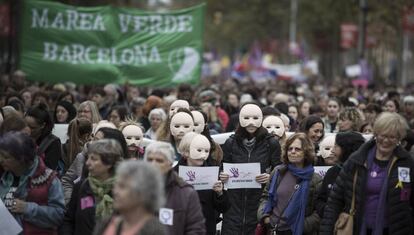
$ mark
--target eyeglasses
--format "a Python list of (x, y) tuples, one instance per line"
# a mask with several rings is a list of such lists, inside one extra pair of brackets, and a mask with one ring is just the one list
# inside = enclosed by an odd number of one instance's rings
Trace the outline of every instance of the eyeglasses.
[(92, 111), (88, 110), (79, 110), (78, 113), (89, 113)]
[(396, 136), (380, 135), (377, 136), (379, 140), (383, 140), (388, 139), (390, 141), (394, 142), (398, 141), (398, 137)]
[(300, 152), (303, 150), (301, 148), (295, 147), (290, 147), (286, 150), (289, 152), (293, 152), (291, 151), (295, 150), (295, 152)]

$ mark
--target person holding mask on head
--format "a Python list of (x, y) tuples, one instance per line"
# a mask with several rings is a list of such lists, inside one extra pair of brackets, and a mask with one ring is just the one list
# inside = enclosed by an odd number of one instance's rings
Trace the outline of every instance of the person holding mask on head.
[(160, 172), (153, 166), (147, 162), (130, 160), (121, 163), (117, 169), (116, 180), (113, 190), (114, 208), (119, 214), (106, 219), (95, 228), (94, 235), (161, 235), (165, 234), (165, 227), (159, 221), (157, 214), (160, 208), (164, 203), (164, 184)]
[(260, 206), (257, 212), (259, 221), (267, 228), (269, 234), (289, 234), (287, 235), (317, 234), (319, 225), (320, 218), (317, 213), (315, 204), (317, 196), (317, 191), (321, 181), (320, 176), (314, 172), (313, 164), (315, 155), (313, 144), (307, 136), (303, 133), (296, 133), (289, 137), (284, 146), (282, 160), (284, 164), (278, 166), (274, 169), (262, 195), (260, 202)]
[[(270, 172), (280, 161), (280, 146), (277, 140), (267, 132), (267, 130), (261, 126), (263, 117), (262, 110), (256, 104), (250, 103), (246, 103), (241, 108), (239, 116), (239, 126), (235, 134), (229, 137), (223, 146), (223, 150), (224, 154), (223, 163), (248, 163), (259, 162), (261, 174), (256, 176), (256, 181), (263, 185), (268, 181)], [(229, 189), (228, 192), (231, 208), (225, 213), (223, 217), (222, 234), (253, 234), (257, 223), (257, 215), (258, 203), (263, 189)], [(229, 179), (229, 175), (221, 171), (220, 178), (225, 184)]]
[(58, 226), (62, 223), (65, 209), (62, 186), (54, 171), (46, 167), (41, 158), (35, 154), (35, 145), (29, 136), (20, 132), (8, 132), (0, 137), (0, 166), (6, 171), (2, 174), (0, 182), (0, 198), (4, 203), (6, 207), (12, 214), (23, 229), (22, 234), (29, 234), (56, 235)]
[(374, 138), (365, 143), (355, 152), (349, 158), (344, 164), (329, 195), (320, 229), (320, 234), (332, 234), (339, 215), (350, 208), (353, 195), (355, 195), (355, 212), (353, 224), (353, 233), (362, 235), (369, 234), (390, 234), (394, 235), (414, 233), (414, 226), (412, 222), (414, 218), (412, 213), (414, 206), (412, 197), (414, 188), (411, 182), (414, 176), (414, 160), (399, 143), (405, 137), (408, 126), (405, 119), (399, 114), (385, 112), (378, 117), (374, 124)]
[(88, 158), (86, 164), (89, 174), (86, 179), (75, 184), (67, 209), (61, 233), (63, 235), (83, 234), (82, 235), (92, 234), (96, 222), (108, 216), (112, 215), (113, 209), (112, 189), (115, 179), (114, 175), (116, 166), (121, 159), (123, 153), (120, 145), (116, 140), (104, 139), (90, 142), (88, 149)]
[(171, 144), (163, 142), (153, 142), (148, 145), (144, 156), (144, 160), (151, 163), (158, 168), (161, 173), (163, 174), (165, 182), (165, 192), (167, 196), (165, 208), (159, 210), (161, 221), (166, 227), (167, 231), (166, 235), (187, 234), (206, 234), (205, 221), (202, 211), (198, 195), (191, 185), (188, 184), (182, 179), (178, 175), (172, 168), (175, 156), (175, 151)]

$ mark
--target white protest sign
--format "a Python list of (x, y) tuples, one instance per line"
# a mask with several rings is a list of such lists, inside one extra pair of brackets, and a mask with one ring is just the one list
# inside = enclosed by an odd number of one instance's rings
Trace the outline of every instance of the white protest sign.
[(244, 188), (261, 188), (261, 184), (255, 181), (255, 177), (260, 174), (260, 163), (241, 163), (237, 164), (223, 163), (223, 168), (224, 172), (230, 176), (228, 181), (225, 186), (229, 189)]
[(60, 140), (62, 144), (66, 143), (66, 142), (68, 138), (67, 134), (68, 130), (68, 124), (55, 124), (53, 129), (51, 133), (61, 139)]
[(315, 173), (319, 174), (323, 179), (326, 174), (326, 172), (333, 166), (315, 166), (314, 169)]
[(22, 230), (21, 226), (20, 226), (5, 206), (2, 200), (0, 198), (0, 235), (14, 235), (19, 234)]
[(179, 166), (179, 176), (194, 187), (195, 190), (210, 190), (212, 189), (214, 184), (218, 181), (219, 167), (195, 167), (183, 166)]

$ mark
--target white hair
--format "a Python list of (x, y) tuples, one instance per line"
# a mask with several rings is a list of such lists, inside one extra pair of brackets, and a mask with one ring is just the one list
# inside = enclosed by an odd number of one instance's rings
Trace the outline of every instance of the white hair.
[(167, 118), (167, 116), (165, 112), (162, 108), (154, 108), (156, 109), (152, 109), (149, 114), (148, 117), (150, 120), (153, 114), (154, 115), (159, 115), (161, 117), (162, 121), (165, 121)]
[(174, 162), (175, 158), (175, 151), (173, 147), (170, 143), (166, 142), (156, 141), (154, 142), (152, 142), (146, 147), (144, 156), (144, 160), (147, 161), (148, 155), (151, 153), (158, 153), (164, 156), (167, 160), (171, 162), (171, 164)]
[(141, 202), (141, 206), (145, 207), (149, 212), (154, 213), (158, 211), (160, 207), (164, 205), (165, 201), (164, 192), (164, 181), (159, 170), (155, 168), (152, 164), (144, 161), (129, 160), (121, 163), (117, 169), (116, 177), (122, 177), (122, 179), (129, 179), (130, 186), (132, 190), (137, 196), (131, 197), (130, 200), (138, 200)]

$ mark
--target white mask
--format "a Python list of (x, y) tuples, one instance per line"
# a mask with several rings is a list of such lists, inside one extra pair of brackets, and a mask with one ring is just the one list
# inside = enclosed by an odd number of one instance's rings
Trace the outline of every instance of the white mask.
[(267, 130), (270, 134), (278, 136), (279, 138), (283, 136), (285, 132), (285, 127), (283, 121), (280, 117), (271, 115), (273, 116), (269, 116), (264, 119), (263, 122), (262, 126), (267, 129)]
[(177, 100), (173, 102), (170, 106), (169, 113), (169, 117), (172, 117), (176, 112), (177, 114), (178, 109), (180, 108), (184, 108), (189, 110), (189, 103), (185, 100)]
[(263, 115), (261, 110), (260, 107), (254, 104), (247, 104), (240, 110), (239, 119), (239, 120), (241, 127), (246, 127), (250, 125), (254, 126), (258, 128), (262, 125)]
[(198, 133), (199, 134), (204, 130), (205, 124), (204, 118), (201, 112), (197, 111), (191, 111), (192, 114), (194, 119), (194, 132)]
[(180, 139), (187, 133), (193, 131), (194, 127), (194, 125), (192, 117), (187, 113), (183, 112), (178, 112), (172, 117), (170, 125), (170, 131), (173, 136), (179, 139)]
[(205, 160), (208, 158), (211, 146), (210, 143), (206, 137), (202, 135), (198, 135), (191, 141), (190, 148), (190, 156), (188, 156), (192, 159), (201, 159)]
[(331, 135), (326, 137), (320, 142), (319, 147), (319, 153), (322, 157), (323, 158), (328, 158), (331, 153), (332, 148), (333, 149), (335, 142), (335, 136), (333, 135)]
[(129, 125), (125, 127), (124, 127), (122, 131), (123, 136), (124, 135), (127, 145), (130, 146), (134, 145), (138, 147), (142, 141), (143, 139), (143, 133), (140, 127), (139, 127), (135, 125)]

